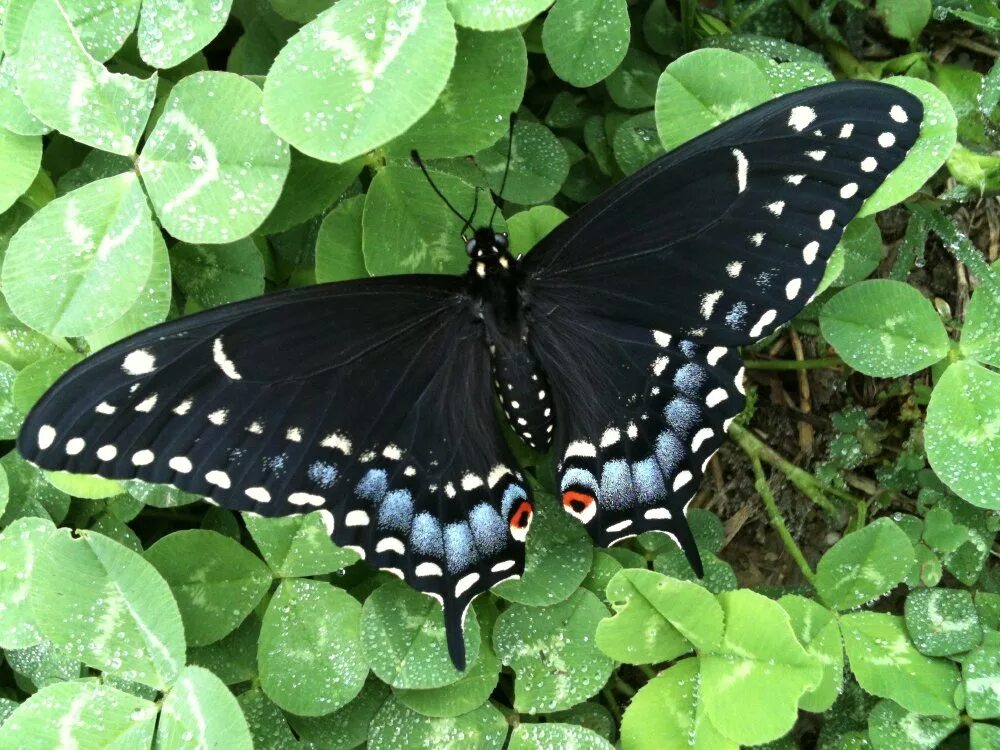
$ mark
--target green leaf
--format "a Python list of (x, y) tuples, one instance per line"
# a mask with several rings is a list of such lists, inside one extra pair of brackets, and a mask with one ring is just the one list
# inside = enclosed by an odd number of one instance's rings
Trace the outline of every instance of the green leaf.
[(785, 595), (778, 602), (789, 615), (795, 635), (808, 653), (816, 657), (823, 666), (823, 674), (817, 687), (804, 694), (799, 703), (801, 709), (818, 713), (830, 709), (843, 690), (844, 674), (844, 656), (841, 635), (834, 613), (817, 603), (798, 595)]
[(689, 750), (694, 747), (703, 750), (739, 750), (739, 745), (723, 736), (712, 724), (705, 713), (698, 658), (687, 658), (657, 675), (639, 690), (629, 703), (621, 722), (621, 750)]
[(931, 0), (876, 0), (875, 10), (883, 19), (889, 34), (897, 38), (915, 42), (931, 18), (932, 6)]
[(893, 700), (908, 711), (923, 715), (952, 716), (957, 713), (954, 703), (954, 693), (959, 681), (957, 668), (952, 662), (925, 656), (917, 651), (907, 636), (902, 617), (872, 612), (860, 612), (841, 616), (840, 622), (851, 670), (862, 688), (870, 694)]
[(318, 511), (303, 515), (282, 517), (265, 517), (249, 513), (243, 513), (244, 522), (265, 561), (277, 577), (285, 578), (318, 575), (337, 571), (359, 560), (356, 552), (338, 547), (333, 543)]
[(75, 474), (63, 471), (43, 471), (44, 478), (55, 487), (72, 496), (88, 499), (100, 499), (112, 497), (121, 494), (125, 488), (117, 481), (95, 476)]
[(215, 245), (193, 245), (178, 243), (171, 249), (170, 260), (175, 281), (187, 297), (185, 309), (191, 311), (215, 307), (231, 302), (247, 299), (262, 294), (265, 286), (263, 258), (253, 239), (245, 238), (229, 244)]
[(0, 296), (0, 360), (19, 370), (33, 362), (57, 351), (57, 347), (50, 338), (22, 324), (10, 309), (4, 296)]
[(210, 71), (190, 75), (173, 87), (164, 109), (143, 148), (136, 164), (162, 226), (174, 237), (190, 243), (225, 243), (244, 238), (258, 228), (276, 205), (289, 170), (290, 158), (288, 146), (271, 132), (264, 119), (261, 90), (250, 81), (235, 74)]
[(6, 651), (5, 656), (12, 670), (24, 679), (27, 690), (32, 691), (55, 683), (79, 679), (83, 672), (83, 666), (78, 660), (68, 653), (68, 649), (59, 646), (46, 639), (24, 649)]
[(596, 635), (597, 646), (616, 661), (634, 664), (671, 661), (690, 651), (693, 645), (702, 650), (716, 647), (721, 640), (723, 631), (723, 613), (714, 596), (704, 588), (696, 584), (669, 578), (653, 571), (638, 569), (625, 569), (616, 574), (607, 587), (607, 596), (616, 615), (599, 623)]
[(102, 150), (125, 155), (134, 154), (153, 105), (157, 82), (155, 74), (144, 80), (123, 73), (111, 73), (86, 50), (59, 0), (33, 0), (25, 26), (18, 54), (18, 82), (24, 102), (36, 117), (74, 140)]
[[(399, 273), (462, 273), (467, 268), (469, 260), (461, 241), (463, 221), (454, 215), (436, 194), (418, 169), (393, 165), (379, 171), (369, 187), (363, 213), (363, 240), (365, 265), (371, 274), (377, 276)], [(455, 208), (466, 217), (472, 212), (476, 188), (456, 176), (434, 171), (433, 181)], [(492, 208), (487, 200), (480, 200), (473, 226), (487, 224)]]
[(893, 84), (918, 97), (924, 106), (924, 114), (918, 139), (908, 152), (904, 161), (886, 179), (873, 195), (866, 200), (860, 212), (860, 216), (870, 215), (901, 202), (920, 189), (938, 170), (945, 162), (955, 145), (957, 137), (957, 119), (954, 111), (946, 96), (935, 85), (919, 79), (903, 76), (885, 78), (885, 83)]
[[(532, 205), (548, 201), (556, 195), (568, 175), (570, 163), (565, 149), (553, 133), (543, 124), (521, 120), (516, 126), (513, 133), (513, 143), (510, 149), (510, 166), (502, 196), (505, 200), (524, 205)], [(491, 188), (499, 193), (507, 163), (508, 143), (506, 139), (502, 139), (488, 149), (481, 151), (477, 156), (477, 163), (487, 178)]]
[(394, 698), (389, 698), (370, 722), (367, 750), (399, 750), (403, 748), (447, 748), (451, 750), (500, 750), (506, 738), (508, 725), (501, 713), (489, 703), (455, 718), (433, 718), (424, 716), (406, 707)]
[(16, 520), (0, 533), (0, 588), (4, 593), (4, 605), (0, 610), (0, 647), (7, 650), (25, 648), (40, 642), (44, 638), (35, 625), (34, 614), (29, 600), (32, 581), (31, 575), (39, 557), (48, 541), (55, 534), (55, 528), (50, 521), (37, 518), (29, 517)]
[(622, 62), (629, 47), (630, 27), (627, 3), (623, 0), (557, 0), (545, 19), (542, 36), (545, 53), (555, 74), (572, 85), (580, 88), (593, 85), (608, 77)]
[(87, 336), (87, 341), (93, 351), (120, 340), (132, 334), (166, 320), (170, 309), (172, 286), (170, 259), (166, 244), (159, 230), (154, 227), (153, 236), (152, 267), (144, 288), (135, 304), (120, 318), (109, 326)]
[(336, 206), (323, 220), (317, 236), (315, 251), (315, 271), (317, 283), (348, 280), (368, 276), (363, 251), (363, 216), (366, 200), (366, 195), (357, 195), (346, 199)]
[(822, 675), (820, 659), (805, 650), (796, 638), (788, 615), (778, 603), (748, 590), (722, 593), (717, 597), (725, 613), (726, 629), (720, 646), (701, 656), (701, 696), (708, 717), (714, 726), (729, 739), (746, 745), (759, 744), (776, 739), (787, 733), (795, 723), (801, 698), (819, 685)]
[[(104, 61), (109, 59), (120, 49), (134, 29), (139, 11), (140, 0), (118, 0), (114, 3), (103, 3), (95, 4), (86, 0), (59, 0), (58, 5), (67, 22), (72, 25), (84, 48), (97, 59)], [(2, 31), (6, 33), (6, 53), (13, 55), (20, 51), (26, 23), (34, 5), (34, 0), (15, 0), (6, 3), (7, 13)]]
[(883, 244), (881, 233), (873, 216), (856, 218), (848, 224), (826, 267), (823, 278), (818, 289), (819, 294), (830, 286), (846, 287), (866, 279), (878, 266), (882, 258)]
[(589, 729), (597, 735), (610, 741), (617, 735), (616, 722), (608, 709), (603, 705), (589, 700), (564, 711), (556, 712), (547, 715), (547, 721), (577, 725)]
[(200, 530), (189, 530), (171, 533), (161, 538), (146, 551), (145, 557), (166, 580), (176, 598), (183, 621), (188, 645), (199, 646), (220, 640), (234, 630), (259, 603), (272, 580), (269, 571), (262, 561), (236, 542), (215, 532)]
[(156, 733), (156, 748), (199, 748), (224, 747), (228, 750), (253, 750), (252, 738), (237, 700), (219, 678), (204, 668), (196, 666), (187, 666), (182, 671), (163, 701)]
[(102, 684), (96, 679), (54, 683), (43, 688), (23, 702), (0, 726), (0, 748), (6, 750), (49, 750), (56, 748), (79, 748), (86, 750), (101, 748), (143, 748), (151, 746), (157, 715), (157, 706), (151, 702)]
[(264, 234), (272, 234), (287, 230), (325, 211), (348, 189), (358, 176), (363, 166), (361, 160), (353, 160), (343, 164), (333, 164), (315, 159), (292, 149), (290, 170), (277, 203), (258, 231)]
[(37, 174), (41, 162), (42, 150), (41, 140), (38, 136), (20, 135), (0, 127), (0, 162), (5, 166), (0, 174), (0, 213), (6, 211), (29, 187)]
[[(992, 750), (1000, 744), (1000, 727), (985, 723), (974, 723), (970, 729), (970, 750)], [(996, 25), (1000, 28), (1000, 22)]]
[(91, 183), (48, 204), (32, 217), (12, 239), (3, 263), (2, 282), (8, 303), (19, 319), (36, 330), (56, 336), (84, 336), (107, 326), (123, 316), (139, 297), (152, 269), (154, 228), (147, 203), (135, 174), (128, 173)]
[(9, 501), (0, 520), (0, 525), (6, 525), (18, 517), (33, 516), (50, 520), (57, 524), (63, 521), (69, 508), (70, 498), (47, 482), (38, 468), (21, 458), (16, 452), (12, 451), (0, 460), (9, 483)]
[(33, 115), (24, 103), (20, 88), (17, 82), (17, 62), (14, 56), (7, 54), (0, 62), (0, 126), (16, 134), (28, 136), (44, 134), (52, 130)]
[(982, 632), (977, 612), (970, 593), (962, 589), (930, 589), (918, 589), (909, 593), (905, 605), (905, 620), (908, 632), (914, 644), (921, 653), (928, 656), (948, 656), (968, 651), (980, 644)]
[(656, 96), (656, 125), (662, 145), (669, 151), (700, 134), (745, 111), (770, 99), (772, 94), (766, 77), (752, 60), (735, 52), (719, 49), (703, 49), (687, 53), (667, 66), (659, 78)]
[(587, 575), (592, 563), (593, 547), (586, 530), (559, 507), (550, 495), (539, 492), (535, 496), (536, 503), (531, 530), (527, 537), (525, 570), (520, 579), (505, 581), (492, 588), (493, 593), (509, 601), (535, 606), (543, 606), (557, 603), (570, 597)]
[(60, 352), (33, 362), (18, 373), (11, 388), (11, 396), (14, 407), (23, 413), (27, 413), (41, 397), (44, 393), (63, 373), (83, 359), (78, 353)]
[(578, 589), (567, 601), (548, 607), (532, 607), (516, 604), (502, 613), (496, 623), (493, 636), (494, 647), (503, 664), (512, 667), (515, 673), (514, 708), (523, 713), (542, 713), (568, 708), (594, 695), (604, 686), (614, 666), (613, 662), (597, 649), (594, 636), (598, 623), (609, 613), (597, 597), (589, 591)]
[(157, 508), (169, 508), (192, 503), (199, 501), (201, 497), (191, 493), (187, 493), (168, 485), (154, 484), (136, 479), (124, 481), (127, 492), (142, 503)]
[(840, 610), (854, 609), (887, 594), (904, 579), (915, 562), (913, 547), (906, 535), (890, 518), (880, 518), (860, 530), (846, 535), (824, 554), (817, 566), (816, 588), (819, 595), (828, 605)]
[(622, 63), (607, 79), (606, 83), (609, 95), (616, 105), (625, 109), (644, 110), (653, 108), (661, 67), (656, 58), (632, 46), (628, 51)]
[(543, 724), (521, 724), (515, 727), (508, 745), (508, 750), (548, 750), (559, 747), (563, 750), (614, 750), (613, 746), (606, 740), (591, 730), (578, 725), (547, 722)]
[(655, 571), (670, 577), (693, 582), (715, 594), (739, 588), (739, 584), (732, 566), (715, 555), (706, 551), (700, 552), (704, 570), (704, 576), (700, 577), (695, 574), (682, 550), (668, 538), (665, 548), (653, 558), (653, 567)]
[(527, 252), (567, 218), (566, 214), (555, 206), (541, 205), (516, 213), (507, 220), (507, 229), (509, 236), (509, 245), (514, 255), (520, 255)]
[(190, 57), (209, 43), (221, 31), (229, 16), (233, 0), (186, 0), (182, 4), (171, 0), (143, 0), (137, 35), (139, 51), (143, 61), (153, 68), (172, 68)]
[(237, 698), (251, 734), (254, 748), (267, 748), (267, 750), (300, 750), (301, 746), (290, 728), (286, 719), (279, 707), (269, 700), (260, 689), (252, 689), (240, 694)]
[(383, 683), (374, 678), (370, 678), (357, 697), (351, 703), (336, 711), (320, 717), (301, 717), (294, 715), (285, 715), (305, 746), (317, 750), (353, 750), (368, 741), (370, 721), (386, 702), (390, 694), (389, 688)]
[(657, 134), (654, 112), (644, 112), (625, 120), (616, 130), (612, 141), (615, 160), (624, 173), (631, 174), (663, 154), (663, 149)]
[(369, 672), (360, 640), (361, 605), (347, 593), (324, 582), (303, 580), (284, 580), (279, 587), (264, 614), (258, 651), (261, 686), (268, 697), (285, 710), (302, 716), (316, 716), (328, 713), (347, 704), (358, 695)]
[(262, 619), (255, 612), (248, 616), (238, 628), (221, 640), (203, 647), (193, 647), (188, 650), (188, 663), (201, 666), (214, 672), (227, 686), (258, 679), (257, 651)]
[(304, 26), (282, 49), (266, 77), (264, 98), (268, 124), (280, 135), (305, 154), (329, 161), (344, 162), (386, 143), (409, 128), (429, 110), (445, 86), (454, 61), (457, 40), (454, 25), (444, 0), (402, 0), (392, 4), (371, 0), (335, 5)]
[[(961, 336), (960, 346), (963, 354), (983, 364), (1000, 367), (1000, 330), (996, 325), (996, 321), (1000, 320), (1000, 295), (989, 285), (981, 284), (974, 292), (965, 312), (965, 318)], [(991, 267), (1000, 275), (1000, 261)]]
[(394, 696), (404, 705), (426, 716), (437, 717), (454, 717), (468, 712), (486, 703), (498, 684), (500, 665), (497, 657), (488, 643), (482, 641), (478, 658), (465, 672), (462, 678), (452, 684), (426, 690), (394, 689)]
[[(433, 599), (411, 588), (401, 581), (391, 581), (377, 588), (365, 601), (362, 614), (362, 641), (373, 671), (379, 678), (396, 688), (423, 689), (437, 688), (457, 682), (465, 675), (456, 669), (448, 656), (441, 605)], [(470, 668), (478, 657), (480, 642), (480, 632), (475, 610), (470, 608), (465, 621), (464, 635), (467, 663)]]
[(408, 157), (411, 149), (417, 149), (424, 159), (467, 155), (485, 149), (507, 135), (509, 114), (517, 110), (523, 98), (527, 68), (527, 53), (522, 35), (517, 30), (489, 33), (458, 29), (455, 62), (446, 86), (430, 110), (388, 147), (393, 151)]
[(985, 719), (1000, 718), (1000, 647), (994, 642), (985, 643), (964, 657), (962, 661), (962, 670), (965, 693), (965, 709), (969, 716), (975, 719)]
[(940, 378), (928, 404), (925, 440), (928, 459), (935, 472), (952, 490), (973, 505), (994, 510), (1000, 509), (1000, 395), (1000, 375), (970, 361), (961, 361), (951, 365)]
[(872, 747), (876, 750), (934, 750), (960, 724), (957, 718), (938, 718), (921, 716), (907, 711), (891, 701), (884, 700), (875, 706), (868, 718), (868, 728)]
[(449, 0), (448, 4), (456, 23), (461, 26), (484, 31), (499, 31), (525, 25), (552, 4), (552, 0)]
[(83, 530), (75, 538), (66, 530), (61, 530), (49, 540), (33, 572), (31, 600), (37, 627), (46, 637), (63, 646), (76, 658), (91, 666), (162, 690), (175, 680), (184, 663), (185, 643), (180, 612), (167, 584), (152, 566), (136, 553), (100, 535)]
[(878, 377), (894, 377), (911, 374), (927, 367), (947, 356), (950, 342), (943, 324), (929, 301), (916, 289), (902, 282), (879, 279), (872, 279), (855, 284), (840, 292), (826, 303), (820, 315), (820, 322), (823, 335), (851, 367), (865, 374)]

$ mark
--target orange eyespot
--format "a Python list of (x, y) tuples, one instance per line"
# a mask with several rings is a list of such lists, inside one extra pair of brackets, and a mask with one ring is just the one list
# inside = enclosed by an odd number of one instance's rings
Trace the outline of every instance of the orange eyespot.
[(562, 498), (564, 510), (580, 520), (584, 523), (588, 523), (595, 515), (597, 509), (595, 497), (586, 493), (571, 490), (564, 492)]
[(522, 501), (511, 518), (510, 523), (510, 528), (512, 536), (519, 541), (525, 541), (531, 522), (533, 515), (533, 507), (529, 501)]

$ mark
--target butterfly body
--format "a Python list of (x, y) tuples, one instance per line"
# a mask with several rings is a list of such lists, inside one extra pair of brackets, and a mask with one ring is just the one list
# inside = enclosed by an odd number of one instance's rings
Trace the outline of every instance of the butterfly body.
[(272, 294), (169, 321), (96, 352), (61, 377), (28, 414), (17, 444), (23, 456), (43, 468), (172, 484), (230, 508), (269, 516), (318, 511), (334, 541), (442, 602), (449, 649), (456, 666), (464, 665), (463, 619), (474, 596), (524, 571), (525, 548), (536, 501), (501, 432), (500, 412), (528, 445), (553, 448), (556, 499), (603, 546), (645, 531), (666, 532), (678, 542), (697, 572), (701, 562), (684, 514), (729, 426), (745, 405), (740, 347), (767, 336), (794, 316), (814, 294), (844, 228), (917, 140), (923, 111), (920, 101), (897, 87), (845, 81), (806, 89), (763, 104), (659, 158), (576, 212), (523, 256), (511, 256), (506, 235), (481, 226), (466, 245), (470, 268), (461, 276), (417, 275), (361, 279)]

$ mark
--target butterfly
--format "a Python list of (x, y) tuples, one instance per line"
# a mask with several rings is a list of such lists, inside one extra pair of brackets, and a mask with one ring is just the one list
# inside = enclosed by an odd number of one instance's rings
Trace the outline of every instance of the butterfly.
[(463, 619), (473, 598), (501, 581), (521, 576), (534, 508), (533, 494), (502, 433), (503, 421), (531, 448), (554, 451), (556, 484), (563, 509), (584, 524), (597, 544), (607, 546), (647, 530), (670, 534), (700, 575), (702, 563), (684, 515), (710, 460), (745, 403), (740, 347), (767, 336), (797, 313), (813, 295), (844, 228), (917, 140), (923, 109), (916, 97), (888, 84), (842, 81), (774, 98), (648, 164), (564, 221), (524, 256), (512, 256), (507, 235), (479, 226), (465, 244), (470, 263), (465, 275), (403, 275), (338, 282), (267, 295), (166, 322), (96, 352), (62, 376), (29, 413), (17, 443), (23, 456), (41, 468), (174, 485), (223, 506), (273, 517), (318, 510), (333, 540), (441, 602), (452, 661), (464, 669)]

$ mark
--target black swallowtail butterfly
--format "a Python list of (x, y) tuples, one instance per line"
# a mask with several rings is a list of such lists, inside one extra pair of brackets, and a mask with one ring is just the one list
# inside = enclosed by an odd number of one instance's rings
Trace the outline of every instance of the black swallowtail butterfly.
[(915, 143), (922, 117), (921, 102), (898, 88), (876, 83), (845, 82), (822, 85), (775, 99), (708, 132), (625, 179), (559, 226), (528, 254), (514, 259), (504, 235), (479, 227), (467, 245), (469, 269), (465, 276), (406, 275), (325, 284), (240, 302), (162, 324), (103, 349), (65, 374), (30, 412), (19, 439), (19, 452), (42, 468), (172, 484), (230, 508), (277, 516), (319, 509), (334, 540), (442, 602), (450, 652), (457, 666), (464, 667), (463, 614), (476, 594), (523, 571), (525, 541), (533, 513), (532, 495), (501, 434), (500, 412), (524, 442), (540, 450), (553, 445), (563, 506), (604, 546), (649, 529), (671, 534), (698, 572), (702, 566), (684, 513), (713, 454), (744, 403), (739, 347), (766, 336), (800, 310), (815, 290), (846, 224)]

